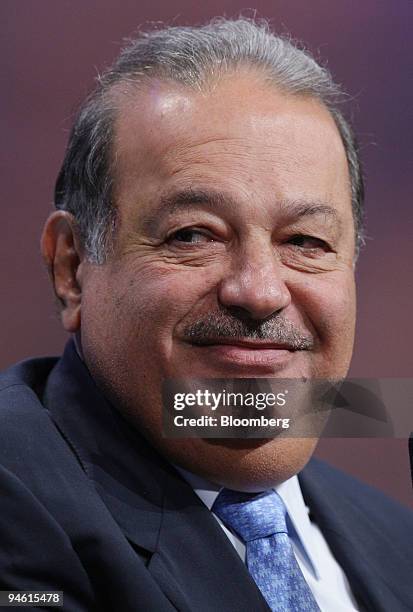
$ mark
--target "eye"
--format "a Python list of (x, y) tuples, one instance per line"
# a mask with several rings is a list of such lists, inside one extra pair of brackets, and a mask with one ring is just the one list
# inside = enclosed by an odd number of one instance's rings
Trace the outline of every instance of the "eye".
[(329, 251), (330, 249), (329, 245), (323, 240), (309, 235), (298, 234), (291, 237), (287, 242), (292, 245), (305, 250), (309, 250), (313, 251), (317, 249), (321, 249), (325, 251)]
[(168, 238), (168, 242), (178, 242), (190, 244), (204, 243), (213, 241), (212, 237), (204, 231), (192, 228), (183, 228), (172, 233)]

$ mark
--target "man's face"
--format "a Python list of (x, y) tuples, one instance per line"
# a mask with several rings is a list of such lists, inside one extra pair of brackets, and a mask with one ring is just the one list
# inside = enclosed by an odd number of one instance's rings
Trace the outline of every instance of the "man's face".
[(205, 93), (154, 82), (145, 93), (121, 95), (114, 148), (116, 185), (115, 196), (119, 219), (114, 256), (105, 265), (82, 264), (81, 342), (88, 368), (123, 412), (170, 460), (228, 486), (243, 488), (272, 484), (293, 475), (306, 462), (315, 444), (312, 440), (271, 440), (239, 444), (222, 441), (162, 439), (161, 432), (161, 385), (164, 378), (257, 377), (332, 377), (346, 374), (351, 356), (355, 322), (354, 235), (347, 164), (340, 136), (329, 114), (315, 99), (286, 95), (263, 83), (258, 75), (248, 72), (224, 79)]

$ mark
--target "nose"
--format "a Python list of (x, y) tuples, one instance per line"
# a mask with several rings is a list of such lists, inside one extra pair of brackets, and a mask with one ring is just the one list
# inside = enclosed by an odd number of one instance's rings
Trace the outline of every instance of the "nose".
[(236, 312), (239, 317), (257, 319), (265, 319), (281, 311), (291, 303), (291, 296), (282, 274), (282, 265), (273, 247), (256, 244), (245, 250), (233, 259), (231, 268), (227, 275), (220, 281), (218, 288), (218, 298), (220, 303), (228, 309)]

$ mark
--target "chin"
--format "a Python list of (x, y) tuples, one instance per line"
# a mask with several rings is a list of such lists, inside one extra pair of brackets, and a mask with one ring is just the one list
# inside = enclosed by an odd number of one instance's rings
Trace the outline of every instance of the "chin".
[(240, 491), (253, 492), (265, 490), (275, 486), (287, 480), (299, 472), (306, 464), (310, 458), (318, 441), (314, 438), (280, 438), (276, 439), (193, 439), (169, 440), (168, 447), (161, 450), (171, 462), (210, 481), (224, 487)]

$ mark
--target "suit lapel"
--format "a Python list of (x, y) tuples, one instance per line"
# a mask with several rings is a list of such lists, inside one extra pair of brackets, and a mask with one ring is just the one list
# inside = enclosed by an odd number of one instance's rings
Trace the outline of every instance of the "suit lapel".
[(86, 367), (77, 355), (73, 343), (69, 342), (64, 355), (50, 375), (45, 392), (45, 402), (55, 423), (66, 439), (114, 519), (133, 546), (144, 554), (149, 572), (177, 610), (196, 610), (200, 612), (214, 609), (241, 612), (269, 611), (268, 606), (245, 567), (215, 519), (191, 488), (172, 467), (157, 454), (150, 446), (120, 415), (106, 400), (90, 376)]
[(174, 585), (175, 593), (169, 595), (174, 596), (179, 592), (180, 602), (179, 609), (203, 611), (212, 609), (234, 611), (268, 611), (269, 608), (238, 555), (214, 517), (195, 494), (189, 485), (180, 478), (171, 475), (168, 480), (165, 492), (163, 520), (159, 540), (158, 554), (154, 556), (149, 567), (158, 580), (165, 585)]
[(384, 519), (377, 511), (377, 501), (372, 498), (364, 509), (366, 494), (364, 486), (357, 485), (357, 481), (313, 458), (299, 475), (300, 483), (305, 501), (309, 507), (313, 518), (321, 530), (329, 545), (334, 556), (346, 574), (353, 592), (361, 608), (373, 612), (400, 612), (412, 609), (411, 588), (411, 567), (399, 547), (401, 541), (399, 536), (393, 544), (388, 522), (392, 515), (389, 511)]

